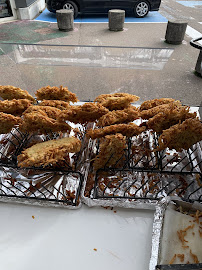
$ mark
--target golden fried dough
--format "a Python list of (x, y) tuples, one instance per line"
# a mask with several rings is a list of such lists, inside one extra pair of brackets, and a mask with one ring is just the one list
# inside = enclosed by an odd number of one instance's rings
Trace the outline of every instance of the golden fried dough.
[(59, 117), (58, 120), (61, 121), (66, 121), (66, 120), (70, 121), (74, 123), (79, 123), (83, 124), (87, 122), (92, 122), (98, 119), (105, 114), (109, 112), (109, 110), (104, 107), (100, 104), (94, 103), (85, 103), (85, 104), (78, 106), (72, 106), (68, 109), (61, 112)]
[(134, 102), (140, 99), (138, 98), (140, 97), (126, 93), (115, 93), (113, 94), (103, 94), (98, 96), (94, 101), (99, 103), (110, 110), (118, 110), (123, 109), (129, 106), (131, 102)]
[(159, 145), (157, 148), (158, 151), (166, 149), (167, 147), (170, 149), (174, 149), (178, 151), (182, 151), (183, 149), (187, 150), (188, 149), (194, 144), (202, 140), (202, 124), (199, 119), (195, 118), (196, 119), (191, 119), (191, 118), (186, 120), (180, 124), (177, 124), (163, 131), (159, 138)]
[(46, 113), (46, 114), (48, 117), (56, 120), (60, 114), (61, 112), (61, 110), (50, 106), (42, 106), (34, 105), (36, 106), (31, 106), (22, 114), (24, 115), (28, 113), (34, 112), (38, 112), (39, 114), (43, 112)]
[(5, 114), (7, 113), (0, 112), (0, 134), (4, 134), (9, 133), (14, 126), (20, 124), (22, 120), (21, 119), (20, 117), (16, 117), (10, 114)]
[(8, 100), (0, 101), (0, 112), (2, 112), (15, 115), (15, 116), (19, 116), (32, 104), (30, 100), (26, 99), (14, 99), (12, 100)]
[(189, 108), (188, 106), (172, 107), (171, 105), (171, 107), (163, 112), (161, 112), (156, 115), (148, 120), (147, 125), (148, 128), (158, 133), (160, 133), (164, 130), (170, 128), (171, 126), (183, 121), (189, 118), (194, 118), (196, 117), (196, 113), (191, 113), (189, 112)]
[(68, 109), (70, 106), (69, 102), (67, 102), (60, 100), (44, 100), (40, 102), (39, 106), (49, 106), (54, 107), (58, 109), (63, 110)]
[(123, 162), (125, 161), (124, 151), (127, 147), (126, 138), (121, 134), (118, 134), (114, 135), (109, 135), (101, 139), (100, 148), (99, 154), (96, 157), (93, 164), (94, 169), (97, 170), (101, 168), (113, 166), (117, 167), (119, 166), (123, 166)]
[(140, 112), (140, 115), (142, 119), (147, 119), (151, 118), (161, 112), (168, 112), (172, 109), (176, 109), (182, 106), (180, 102), (178, 101), (177, 101), (167, 104), (160, 105), (147, 110), (144, 110)]
[(102, 127), (117, 124), (124, 123), (128, 123), (133, 121), (139, 117), (139, 113), (136, 107), (132, 106), (130, 106), (122, 110), (117, 110), (111, 111), (106, 114), (100, 118), (97, 124), (97, 125)]
[(15, 99), (27, 99), (33, 101), (31, 102), (35, 102), (34, 96), (33, 98), (26, 90), (23, 90), (19, 88), (9, 85), (4, 85), (6, 86), (1, 85), (0, 88), (0, 97), (3, 97), (1, 98), (10, 100)]
[(37, 90), (35, 94), (38, 100), (60, 100), (68, 102), (73, 102), (73, 103), (78, 101), (78, 100), (75, 94), (69, 91), (67, 87), (59, 86), (61, 87), (55, 87), (45, 86), (47, 87), (43, 87)]
[(56, 140), (52, 140), (40, 143), (38, 143), (29, 148), (28, 148), (21, 153), (17, 158), (19, 167), (29, 167), (33, 166), (37, 167), (42, 166), (44, 167), (50, 164), (56, 164), (57, 162), (65, 160), (66, 157), (68, 153), (74, 153), (79, 152), (81, 147), (81, 143), (80, 140), (74, 137), (67, 137), (69, 138), (64, 138)]
[(130, 124), (119, 124), (115, 125), (107, 126), (103, 128), (97, 129), (90, 129), (87, 133), (87, 137), (89, 137), (93, 139), (104, 137), (104, 136), (112, 134), (120, 133), (125, 136), (130, 137), (132, 137), (138, 135), (147, 129), (145, 128), (147, 127), (140, 127), (133, 123), (128, 123)]
[(31, 132), (37, 132), (40, 134), (44, 134), (52, 132), (66, 132), (70, 130), (71, 130), (71, 128), (68, 124), (64, 122), (60, 122), (52, 118), (48, 117), (48, 116), (45, 112), (41, 110), (42, 111), (34, 111), (29, 113), (25, 113), (23, 116), (23, 121), (21, 125), (20, 124), (20, 129), (21, 131), (30, 133)]
[(171, 98), (162, 98), (158, 99), (148, 100), (142, 103), (139, 109), (140, 111), (147, 110), (160, 105), (167, 104), (174, 102), (175, 100)]

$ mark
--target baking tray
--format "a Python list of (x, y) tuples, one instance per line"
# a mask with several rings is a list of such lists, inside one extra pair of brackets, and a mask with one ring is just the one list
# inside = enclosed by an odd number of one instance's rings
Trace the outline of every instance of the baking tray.
[(202, 235), (201, 224), (202, 218), (201, 214), (202, 206), (201, 204), (196, 202), (192, 203), (185, 202), (176, 197), (171, 199), (167, 206), (162, 220), (163, 222), (161, 229), (160, 236), (158, 244), (159, 249), (158, 254), (158, 263), (155, 269), (165, 269), (163, 270), (174, 269), (180, 270), (189, 269), (201, 269), (202, 265), (201, 246), (202, 242), (201, 233)]
[(1, 135), (0, 162), (1, 171), (0, 184), (0, 200), (5, 201), (13, 201), (22, 203), (39, 205), (67, 207), (67, 208), (76, 209), (81, 206), (80, 193), (83, 181), (83, 176), (86, 170), (87, 163), (86, 158), (88, 155), (88, 141), (86, 141), (85, 134), (87, 126), (85, 125), (75, 125), (71, 123), (73, 129), (70, 133), (71, 136), (76, 136), (80, 139), (82, 143), (80, 152), (75, 154), (69, 154), (68, 160), (54, 166), (40, 167), (19, 168), (17, 162), (17, 157), (21, 152), (24, 149), (36, 143), (68, 136), (70, 134), (53, 133), (41, 135), (35, 134), (24, 134), (17, 128), (13, 128), (9, 134)]

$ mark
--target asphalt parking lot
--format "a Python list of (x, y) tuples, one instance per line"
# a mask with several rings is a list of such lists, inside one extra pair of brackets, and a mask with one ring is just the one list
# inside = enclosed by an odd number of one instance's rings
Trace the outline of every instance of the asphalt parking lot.
[[(34, 44), (36, 43), (54, 45), (76, 45), (76, 47), (71, 47), (72, 52), (83, 53), (79, 46), (88, 46), (89, 53), (94, 57), (95, 51), (93, 47), (100, 47), (102, 51), (101, 60), (109, 53), (104, 46), (112, 46), (111, 53), (119, 61), (118, 57), (121, 52), (115, 47), (130, 47), (129, 51), (121, 57), (126, 63), (133, 58), (134, 63), (132, 68), (122, 67), (118, 65), (115, 67), (111, 67), (80, 65), (79, 61), (69, 58), (68, 64), (54, 65), (52, 59), (50, 63), (38, 66), (31, 65), (21, 62), (14, 65), (9, 59), (3, 58), (0, 68), (1, 80), (1, 84), (11, 84), (29, 90), (32, 95), (39, 88), (46, 85), (61, 85), (68, 86), (71, 92), (75, 92), (81, 101), (92, 100), (97, 96), (102, 93), (126, 92), (140, 96), (140, 103), (148, 99), (163, 97), (170, 97), (180, 100), (185, 104), (192, 106), (196, 106), (201, 104), (202, 96), (201, 77), (195, 76), (194, 69), (199, 52), (196, 48), (191, 47), (189, 43), (192, 38), (200, 36), (201, 22), (200, 12), (198, 6), (187, 7), (173, 0), (163, 0), (161, 7), (159, 12), (151, 12), (143, 19), (138, 19), (131, 17), (126, 17), (123, 31), (115, 32), (108, 30), (108, 20), (107, 16), (82, 16), (75, 20), (74, 31), (65, 32), (59, 31), (56, 22), (56, 15), (46, 10), (34, 20), (28, 21), (18, 21), (0, 25), (0, 40), (6, 42), (29, 43)], [(169, 44), (165, 42), (165, 36), (168, 19), (185, 18), (189, 18), (187, 30), (182, 44), (178, 45)], [(172, 8), (169, 7), (172, 2)]]

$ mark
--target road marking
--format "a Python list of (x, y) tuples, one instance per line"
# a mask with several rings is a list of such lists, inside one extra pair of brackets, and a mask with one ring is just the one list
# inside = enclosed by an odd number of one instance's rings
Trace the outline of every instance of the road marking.
[(202, 5), (202, 1), (177, 1), (178, 3), (183, 5), (187, 7), (192, 7), (193, 8), (199, 6), (201, 6)]
[[(146, 17), (142, 18), (136, 18), (132, 16), (128, 17), (129, 16), (126, 16), (125, 21), (125, 23), (167, 23), (168, 20), (162, 15), (158, 12), (157, 11), (153, 12), (149, 12), (149, 13)], [(107, 14), (105, 15), (88, 15), (81, 16), (79, 15), (74, 21), (74, 23), (108, 23), (108, 18)], [(55, 23), (57, 22), (56, 15), (56, 14), (50, 12), (46, 9), (45, 9), (42, 14), (41, 14), (34, 20), (44, 22)]]
[[(202, 34), (193, 28), (189, 26), (187, 26), (186, 30), (186, 34), (193, 39), (198, 39), (196, 38), (202, 37)], [(202, 41), (198, 41), (198, 43), (202, 45)]]

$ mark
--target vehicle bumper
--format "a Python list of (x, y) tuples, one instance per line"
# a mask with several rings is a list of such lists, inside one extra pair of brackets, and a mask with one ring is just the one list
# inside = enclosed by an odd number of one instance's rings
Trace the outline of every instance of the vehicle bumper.
[(151, 11), (158, 11), (160, 7), (161, 1), (152, 1), (151, 4)]

